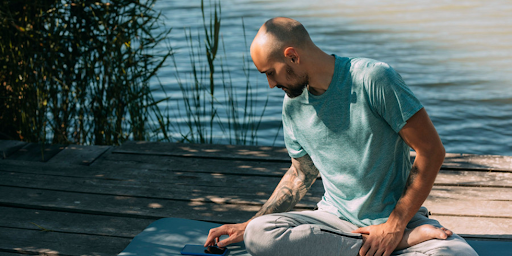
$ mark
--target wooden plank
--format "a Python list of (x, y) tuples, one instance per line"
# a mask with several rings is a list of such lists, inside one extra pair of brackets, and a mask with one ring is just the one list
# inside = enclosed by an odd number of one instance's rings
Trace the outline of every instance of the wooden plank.
[[(464, 231), (465, 234), (469, 234), (474, 233), (479, 234), (479, 230), (489, 225), (481, 222), (482, 217), (477, 218), (473, 216), (474, 217), (454, 216), (443, 216), (437, 215), (435, 210), (432, 206), (427, 204), (426, 206), (433, 212), (436, 219), (443, 218), (452, 218), (455, 220), (466, 220), (470, 219), (473, 226), (469, 231)], [(90, 212), (92, 210), (88, 207), (82, 208), (84, 204), (80, 201), (67, 202), (72, 205), (66, 209), (71, 211), (86, 212), (86, 211)], [(204, 205), (211, 206), (211, 204), (201, 204), (201, 202), (190, 202), (190, 205), (181, 203), (175, 204), (169, 203), (169, 205), (173, 205), (180, 208), (184, 207), (188, 209), (193, 212), (191, 205), (194, 206), (204, 207)], [(510, 222), (510, 218), (492, 218), (491, 223), (496, 226), (502, 225), (505, 230), (509, 230), (506, 225), (502, 224)], [(219, 208), (215, 208), (219, 211), (227, 211), (232, 212), (241, 210), (237, 208), (226, 207), (221, 204), (220, 203)], [(457, 224), (452, 224), (441, 219), (441, 223), (449, 227), (453, 227), (464, 226), (464, 222)], [(449, 207), (453, 202), (458, 200), (451, 200), (448, 204), (441, 207), (443, 209), (446, 207), (455, 211), (450, 214), (461, 214), (455, 209)], [(233, 222), (233, 219), (222, 219), (222, 216), (216, 218), (212, 218), (212, 221)], [(105, 204), (109, 204), (108, 202), (104, 203), (99, 202), (100, 209), (93, 207), (93, 210), (100, 214), (102, 213), (101, 205)], [(136, 214), (132, 216), (137, 216), (141, 214), (140, 212), (120, 211), (118, 212), (127, 212), (127, 214)], [(464, 204), (466, 208), (467, 207), (471, 207), (473, 209), (483, 209), (477, 206)], [(256, 207), (252, 213), (242, 212), (242, 213), (247, 215), (249, 219), (249, 217), (260, 207)], [(162, 206), (159, 202), (153, 203), (152, 207), (158, 207)], [(56, 201), (63, 201), (58, 199), (62, 197), (57, 197), (57, 199), (47, 200), (51, 202)], [(56, 207), (52, 204), (45, 203), (44, 206), (49, 207)], [(139, 206), (139, 204), (132, 202), (128, 203), (133, 206)], [(496, 231), (491, 234), (496, 234), (500, 232), (499, 229), (492, 229)], [(116, 209), (110, 211), (111, 214), (116, 215)], [(20, 193), (14, 193), (24, 198), (27, 197)], [(35, 200), (35, 207), (39, 207), (38, 200)], [(78, 201), (83, 195), (76, 195)], [(196, 214), (191, 214), (186, 216), (188, 218)], [(483, 192), (481, 193), (475, 193), (475, 195), (482, 194), (487, 194)], [(171, 216), (176, 217), (170, 213), (169, 214), (164, 216)], [(123, 197), (116, 196), (113, 198), (127, 198)], [(126, 207), (126, 205), (121, 205), (121, 209)], [(84, 211), (80, 211), (81, 208), (85, 209)], [(457, 230), (456, 232), (461, 233), (463, 232)], [(164, 217), (162, 216), (155, 216), (158, 217)], [(462, 187), (457, 189), (463, 189)], [(459, 194), (463, 195), (463, 193), (459, 193)], [(85, 197), (89, 197), (86, 194)], [(245, 219), (241, 219), (242, 222)], [(482, 218), (485, 219), (490, 219), (488, 218)], [(500, 233), (503, 234), (508, 234), (506, 233)], [(79, 202), (77, 206), (75, 205)], [(489, 209), (491, 209), (492, 205)], [(479, 224), (475, 226), (475, 224)]]
[[(462, 154), (456, 153), (446, 153), (445, 159), (441, 168), (447, 170), (458, 170), (462, 169), (467, 170), (478, 170), (499, 171), (503, 171), (512, 172), (512, 156), (488, 155)], [(411, 160), (414, 160), (416, 154), (413, 150), (411, 153)]]
[[(435, 184), (430, 193), (428, 200), (436, 200), (447, 199), (454, 200), (458, 203), (462, 203), (463, 205), (467, 201), (495, 201), (512, 202), (512, 188), (500, 188), (478, 187), (444, 186), (435, 186)], [(490, 213), (494, 209), (487, 209)], [(511, 214), (512, 217), (512, 211)]]
[[(30, 174), (14, 172), (6, 172), (0, 171), (0, 185), (9, 186), (13, 185), (23, 187), (48, 189), (79, 192), (151, 197), (181, 200), (200, 200), (222, 203), (255, 204), (261, 204), (265, 202), (281, 179), (277, 177), (261, 177), (200, 173), (162, 172), (154, 174), (157, 170), (145, 173), (131, 179), (122, 180), (118, 179), (113, 180), (103, 177), (91, 177), (86, 180), (80, 177), (72, 177), (50, 176), (43, 174)], [(428, 200), (451, 199), (457, 203), (468, 201), (512, 201), (512, 188), (501, 188), (454, 186), (434, 186)], [(299, 203), (298, 207), (310, 208), (314, 207), (324, 193), (322, 181), (318, 180), (313, 185), (304, 199)], [(493, 213), (492, 209), (489, 214)]]
[[(138, 155), (127, 154), (111, 154), (103, 156), (92, 165), (99, 168), (104, 165), (122, 167), (131, 167), (136, 166), (153, 170), (166, 170), (179, 171), (224, 173), (246, 175), (263, 175), (281, 177), (288, 169), (291, 163), (285, 163), (258, 161), (249, 161), (214, 159), (189, 158), (185, 158), (169, 156)], [(512, 187), (512, 173), (504, 172), (477, 171), (457, 170), (441, 170), (436, 180), (437, 184), (484, 186), (507, 187)]]
[[(264, 180), (259, 180), (259, 184), (252, 179), (252, 185), (247, 184), (236, 186), (222, 185), (226, 183), (219, 181), (213, 187), (210, 181), (203, 185), (194, 184), (194, 180), (188, 180), (186, 184), (177, 184), (166, 182), (152, 181), (148, 182), (136, 180), (125, 181), (98, 179), (83, 180), (82, 178), (64, 177), (51, 177), (44, 175), (0, 172), (0, 185), (7, 186), (14, 186), (18, 188), (28, 188), (85, 193), (101, 194), (108, 195), (141, 197), (158, 199), (181, 200), (186, 200), (196, 202), (211, 202), (221, 204), (230, 203), (228, 204), (253, 205), (261, 206), (270, 196), (279, 180), (275, 179), (274, 184), (269, 184)], [(323, 187), (321, 183), (317, 183), (306, 195), (303, 199), (296, 208), (313, 209), (323, 194)]]
[[(251, 217), (258, 208), (245, 208), (242, 211), (237, 208), (233, 208), (228, 205), (218, 205), (218, 207), (212, 207), (212, 204), (190, 202), (188, 205), (181, 202), (166, 205), (160, 203), (160, 201), (145, 200), (144, 204), (140, 204), (136, 200), (125, 197), (116, 197), (80, 196), (77, 198), (69, 198), (72, 193), (55, 193), (39, 190), (17, 190), (12, 192), (22, 198), (21, 203), (33, 203), (35, 208), (39, 205), (66, 209), (69, 211), (80, 212), (81, 209), (88, 211), (94, 210), (98, 212), (109, 212), (113, 214), (122, 213), (137, 215), (144, 214), (155, 217), (163, 217), (161, 215), (194, 219), (196, 210), (205, 213), (201, 219), (210, 219), (211, 221), (230, 222), (235, 222), (244, 221)], [(512, 219), (508, 218), (481, 218), (458, 216), (441, 216), (434, 213), (432, 218), (437, 219), (444, 225), (458, 233), (466, 235), (510, 235), (510, 228), (512, 224)], [(152, 211), (151, 207), (166, 207), (175, 209), (185, 207), (185, 211), (173, 212), (172, 209), (168, 209), (164, 212)], [(44, 217), (36, 220), (44, 224), (43, 227), (52, 227)], [(229, 217), (234, 211), (241, 215), (234, 218)], [(81, 200), (85, 198), (86, 201), (81, 201), (78, 205), (75, 200)], [(35, 198), (31, 200), (25, 199), (30, 195)], [(2, 194), (8, 194), (0, 188)], [(207, 209), (213, 209), (217, 211), (210, 211)], [(121, 204), (116, 202), (121, 200)], [(150, 208), (148, 204), (153, 204)], [(140, 207), (145, 205), (149, 207)]]
[[(128, 141), (113, 151), (113, 153), (122, 154), (156, 155), (165, 156), (172, 156), (232, 159), (259, 160), (285, 162), (290, 162), (290, 158), (285, 148), (262, 146), (243, 146), (225, 145), (203, 144), (190, 144), (137, 141)], [(461, 154), (447, 153), (442, 169), (464, 169), (489, 170), (512, 171), (512, 156), (484, 155)], [(416, 156), (415, 152), (411, 152), (412, 160)]]
[(7, 158), (7, 157), (21, 148), (27, 144), (26, 142), (10, 140), (0, 140), (0, 152), (3, 159)]
[[(85, 181), (80, 179), (75, 182), (64, 180), (58, 183), (65, 184), (71, 187), (89, 187), (94, 191), (102, 191), (109, 186), (112, 190), (108, 193), (116, 193), (115, 189), (123, 195), (135, 195), (139, 193), (129, 193), (139, 190), (133, 190), (133, 186), (142, 185), (146, 182), (155, 188), (145, 191), (154, 195), (168, 194), (174, 196), (167, 199), (190, 199), (189, 194), (196, 200), (230, 203), (263, 203), (268, 197), (278, 182), (278, 177), (272, 179), (266, 178), (262, 180), (251, 176), (237, 176), (214, 173), (208, 175), (190, 172), (172, 172), (153, 170), (142, 170), (138, 169), (109, 172), (92, 168), (81, 170), (69, 167), (65, 170), (57, 170), (50, 166), (43, 169), (61, 172), (69, 176), (71, 171), (84, 174), (89, 170), (91, 171), (89, 178), (98, 178), (119, 180), (124, 179), (132, 182), (136, 181), (141, 183), (115, 185), (103, 182), (98, 188), (83, 185), (100, 182), (93, 179)], [(510, 189), (479, 189), (475, 190), (471, 187), (435, 186), (429, 200), (433, 200), (437, 198), (455, 200), (456, 205), (468, 200), (500, 200), (504, 203), (511, 198)], [(320, 180), (312, 188), (300, 207), (312, 207), (319, 199), (323, 191)], [(510, 174), (499, 173), (492, 173), (470, 172), (488, 175), (499, 175), (493, 179)], [(258, 190), (248, 190), (244, 192), (244, 187), (253, 187), (258, 186)], [(8, 181), (4, 177), (4, 184), (13, 184), (16, 179)], [(43, 184), (52, 178), (44, 178), (40, 179)], [(199, 188), (189, 187), (193, 184), (205, 187)], [(454, 213), (442, 211), (439, 213), (452, 214)], [(171, 187), (171, 190), (161, 189), (164, 187)], [(188, 185), (188, 188), (181, 188), (182, 185)], [(213, 189), (207, 186), (218, 186)], [(195, 188), (194, 194), (189, 193)], [(30, 186), (31, 180), (27, 180)], [(461, 176), (467, 178), (469, 176)]]
[[(159, 170), (191, 172), (204, 172), (247, 175), (258, 175), (280, 177), (289, 169), (289, 163), (283, 163), (256, 161), (225, 160), (213, 159), (188, 158), (164, 156), (136, 155), (114, 154), (108, 154), (103, 156), (91, 165), (95, 168), (85, 169), (76, 167), (76, 174), (87, 174), (81, 177), (89, 177), (88, 174), (101, 175), (112, 178), (116, 177), (121, 178), (126, 174), (128, 179), (136, 178), (140, 175), (152, 173), (159, 174), (153, 170)], [(482, 186), (505, 187), (512, 187), (512, 174), (506, 172), (441, 170), (436, 180), (436, 184), (445, 185)], [(55, 164), (51, 167), (34, 162), (12, 161), (7, 159), (2, 162), (0, 169), (15, 171), (20, 168), (28, 172), (33, 171), (35, 167), (40, 171), (60, 175), (64, 173), (63, 167), (68, 169), (64, 172), (70, 175), (69, 169), (67, 165)], [(108, 168), (119, 170), (125, 170), (122, 172), (105, 172)], [(163, 174), (158, 177), (162, 178), (167, 174)], [(130, 169), (134, 172), (124, 172)]]
[(80, 193), (22, 188), (4, 187), (0, 186), (0, 206), (48, 210), (67, 212), (86, 213), (99, 215), (144, 218), (153, 218), (174, 217), (208, 221), (213, 221), (222, 223), (246, 221), (254, 215), (260, 208), (260, 206), (244, 205), (222, 204), (203, 202), (197, 202), (151, 198)]
[(13, 253), (5, 252), (0, 251), (0, 256), (21, 256), (22, 254), (17, 253)]
[(512, 239), (512, 219), (500, 218), (486, 218), (482, 217), (478, 218), (473, 217), (453, 216), (442, 216), (434, 214), (429, 218), (437, 220), (445, 227), (462, 236), (468, 238), (476, 238), (499, 239)]
[[(261, 183), (268, 184), (277, 184), (282, 176), (274, 176), (268, 177), (263, 175), (234, 174), (226, 173), (193, 171), (163, 170), (141, 168), (137, 166), (123, 167), (116, 168), (116, 164), (109, 164), (91, 167), (60, 165), (49, 165), (42, 163), (11, 161), (3, 161), (0, 167), (0, 171), (12, 173), (23, 173), (28, 175), (32, 174), (52, 176), (83, 178), (82, 180), (97, 179), (135, 181), (141, 182), (145, 181), (150, 183), (157, 182), (161, 182), (178, 185), (185, 184), (238, 187), (253, 185), (261, 186)], [(212, 171), (205, 165), (206, 171)], [(254, 173), (259, 174), (257, 169)], [(245, 167), (241, 170), (247, 170)], [(222, 167), (217, 170), (222, 170)], [(232, 167), (228, 165), (227, 168)]]
[(106, 151), (112, 147), (106, 146), (94, 146), (72, 145), (68, 145), (61, 151), (49, 160), (48, 163), (64, 163), (74, 165), (89, 165), (93, 162)]
[[(232, 174), (246, 175), (248, 177), (252, 177), (252, 175), (258, 175), (275, 177), (280, 179), (284, 173), (288, 168), (288, 164), (278, 163), (270, 163), (254, 161), (214, 160), (203, 161), (199, 159), (174, 157), (148, 156), (124, 155), (115, 154), (113, 155), (105, 156), (96, 162), (89, 168), (77, 166), (72, 168), (66, 165), (55, 164), (50, 166), (43, 163), (18, 161), (3, 160), (0, 166), (0, 170), (4, 170), (31, 173), (40, 173), (71, 176), (78, 177), (102, 177), (112, 179), (139, 179), (145, 177), (150, 179), (152, 175), (155, 179), (168, 179), (169, 172), (175, 173), (179, 172), (185, 176), (203, 172), (207, 173), (227, 175)], [(436, 185), (484, 186), (510, 188), (512, 187), (512, 173), (500, 172), (454, 171), (441, 170), (436, 180)], [(116, 172), (107, 171), (111, 169)], [(221, 175), (216, 175), (219, 179)]]
[[(97, 170), (103, 170), (102, 173), (113, 173), (112, 168), (118, 170), (138, 169), (147, 171), (152, 170), (178, 171), (189, 172), (199, 172), (233, 174), (252, 176), (267, 176), (282, 177), (285, 172), (289, 169), (290, 163), (277, 163), (258, 161), (225, 160), (211, 159), (189, 158), (162, 156), (157, 156), (125, 155), (113, 154), (111, 155), (103, 155), (88, 167), (82, 166), (77, 166), (73, 167), (88, 173)], [(69, 165), (58, 163), (51, 164), (23, 161), (5, 159), (1, 161), (0, 169), (7, 169), (11, 170), (18, 168), (21, 170), (31, 170), (37, 168), (50, 171), (53, 167), (56, 173), (60, 173), (59, 169), (66, 168), (70, 169)], [(113, 155), (122, 156), (122, 158), (112, 158)]]
[(486, 155), (462, 154), (453, 154), (448, 153), (450, 154), (446, 154), (445, 161), (442, 168), (449, 169), (480, 169), (484, 170), (505, 171), (512, 171), (512, 156)]
[[(14, 184), (21, 187), (73, 192), (102, 194), (107, 195), (141, 197), (153, 199), (180, 200), (225, 204), (253, 205), (259, 206), (266, 201), (280, 180), (274, 179), (273, 184), (268, 182), (268, 178), (262, 179), (239, 177), (219, 178), (212, 187), (215, 176), (206, 176), (201, 179), (197, 176), (187, 175), (180, 185), (164, 180), (126, 180), (92, 179), (85, 180), (81, 178), (67, 177), (49, 177), (45, 175), (23, 174), (12, 172), (0, 172), (0, 184), (7, 186)], [(473, 216), (477, 215), (507, 217), (512, 218), (512, 189), (477, 187), (443, 186), (435, 186), (425, 204), (431, 211), (437, 214), (460, 215)], [(323, 195), (323, 187), (321, 181), (317, 181), (305, 197), (297, 206), (299, 208), (312, 209)], [(247, 180), (240, 186), (229, 186), (237, 180)], [(178, 174), (177, 177), (184, 177)]]
[(291, 162), (290, 158), (285, 148), (272, 147), (266, 146), (250, 146), (206, 144), (171, 143), (159, 142), (133, 141), (128, 141), (113, 151), (113, 153), (152, 155), (178, 156), (187, 157), (203, 157), (212, 158), (235, 159), (257, 160), (274, 161), (280, 161)]
[(29, 143), (14, 153), (7, 158), (12, 160), (33, 161), (37, 161), (46, 162), (59, 152), (64, 149), (65, 145), (60, 145), (54, 144), (56, 145), (43, 144), (33, 143)]
[[(221, 178), (221, 173), (227, 177), (230, 175), (243, 175), (250, 177), (257, 175), (275, 177), (280, 179), (284, 173), (288, 168), (288, 164), (274, 163), (268, 163), (256, 161), (215, 160), (201, 161), (201, 159), (170, 157), (125, 155), (115, 155), (105, 156), (93, 164), (90, 168), (77, 166), (72, 168), (66, 165), (61, 165), (55, 164), (50, 166), (43, 163), (18, 161), (3, 160), (0, 166), (0, 170), (12, 171), (30, 173), (44, 173), (50, 175), (63, 175), (77, 177), (102, 177), (112, 179), (139, 179), (143, 177), (159, 179), (168, 179), (169, 172), (176, 173), (180, 173), (185, 176), (190, 175), (196, 175), (193, 173), (208, 173), (217, 174), (217, 178)], [(472, 171), (450, 171), (442, 170), (439, 174), (436, 180), (436, 185), (484, 186), (493, 187), (501, 187), (508, 188), (512, 187), (512, 174), (503, 172), (490, 172), (486, 171), (482, 172)], [(114, 172), (109, 170), (117, 170)]]
[(459, 201), (452, 199), (432, 199), (430, 197), (422, 204), (429, 209), (432, 213), (437, 215), (456, 216), (481, 217), (489, 217), (512, 218), (511, 213), (511, 209), (512, 207), (510, 201), (481, 201), (475, 200)]
[(469, 186), (473, 186), (478, 187), (483, 186), (501, 188), (512, 188), (512, 173), (506, 172), (477, 171), (456, 170), (441, 170), (436, 178), (435, 185), (450, 185)]
[(75, 213), (30, 209), (7, 207), (0, 207), (0, 211), (2, 215), (0, 218), (0, 227), (33, 230), (40, 231), (43, 229), (69, 233), (109, 236), (128, 238), (133, 238), (145, 228), (145, 227), (155, 220), (147, 219), (107, 216)]
[(9, 228), (0, 228), (0, 251), (4, 252), (28, 254), (49, 255), (115, 255), (122, 251), (129, 243), (131, 239), (125, 238), (88, 235), (53, 232), (48, 232)]

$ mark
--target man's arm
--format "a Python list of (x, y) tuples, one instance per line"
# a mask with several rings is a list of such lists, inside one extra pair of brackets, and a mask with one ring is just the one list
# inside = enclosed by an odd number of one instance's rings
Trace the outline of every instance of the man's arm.
[[(246, 222), (237, 224), (230, 224), (215, 228), (210, 230), (205, 246), (210, 246), (216, 243), (220, 246), (225, 246), (229, 244), (239, 242), (243, 240), (243, 236), (246, 227), (251, 220), (255, 218), (266, 214), (283, 212), (288, 211), (294, 207), (304, 196), (316, 179), (319, 173), (317, 169), (314, 165), (308, 154), (304, 156), (296, 159), (292, 157), (292, 164), (288, 171), (285, 174), (271, 196), (253, 218)], [(229, 237), (219, 242), (219, 237), (222, 235), (229, 235)]]
[(403, 193), (395, 208), (389, 217), (386, 223), (360, 228), (353, 232), (359, 233), (368, 234), (365, 242), (360, 250), (360, 255), (380, 255), (389, 256), (399, 243), (404, 233), (406, 226), (419, 209), (429, 194), (433, 186), (435, 179), (444, 160), (445, 154), (444, 147), (428, 115), (424, 109), (423, 108), (408, 120), (406, 124), (399, 133), (404, 140), (411, 148), (415, 150), (417, 155), (413, 164)]

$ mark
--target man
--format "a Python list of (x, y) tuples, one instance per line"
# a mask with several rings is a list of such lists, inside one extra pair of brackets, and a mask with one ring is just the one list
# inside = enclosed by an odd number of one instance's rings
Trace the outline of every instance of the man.
[[(283, 107), (283, 128), (286, 146), (292, 159), (292, 165), (261, 210), (250, 220), (244, 223), (223, 226), (211, 230), (205, 245), (217, 244), (223, 246), (244, 240), (248, 251), (253, 255), (392, 255), (477, 255), (471, 247), (459, 236), (444, 228), (435, 220), (428, 219), (428, 211), (421, 206), (429, 194), (445, 156), (444, 148), (435, 129), (422, 105), (404, 83), (401, 77), (387, 64), (364, 58), (347, 58), (326, 54), (313, 43), (304, 27), (293, 19), (279, 17), (267, 21), (260, 29), (251, 46), (251, 55), (256, 68), (266, 75), (271, 88), (278, 87), (286, 92)], [(320, 172), (325, 191), (316, 211), (288, 212), (305, 194), (317, 177)], [(410, 147), (414, 149), (417, 155), (412, 166), (409, 159)], [(230, 235), (226, 240), (219, 241), (220, 235)]]

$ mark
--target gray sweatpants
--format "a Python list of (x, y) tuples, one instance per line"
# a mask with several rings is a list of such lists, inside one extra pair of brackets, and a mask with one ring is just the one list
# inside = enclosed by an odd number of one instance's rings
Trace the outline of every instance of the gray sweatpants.
[[(244, 238), (247, 251), (254, 256), (262, 256), (273, 255), (284, 256), (289, 255), (298, 256), (333, 255), (351, 255), (356, 256), (363, 242), (361, 235), (352, 233), (357, 227), (349, 222), (342, 220), (330, 213), (318, 210), (316, 211), (292, 212), (265, 215), (252, 220), (247, 227)], [(409, 256), (418, 255), (452, 255), (479, 256), (460, 236), (454, 234), (446, 240), (433, 239), (402, 250), (395, 251), (392, 255), (405, 255)], [(413, 228), (421, 225), (428, 224), (441, 227), (438, 221), (428, 218), (428, 211), (423, 206), (408, 224), (407, 228)]]

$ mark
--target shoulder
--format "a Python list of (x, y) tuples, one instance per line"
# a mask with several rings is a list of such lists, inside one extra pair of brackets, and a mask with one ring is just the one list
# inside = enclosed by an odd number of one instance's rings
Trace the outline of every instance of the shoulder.
[(380, 78), (387, 77), (396, 73), (392, 67), (388, 64), (384, 62), (368, 58), (351, 58), (351, 72), (359, 77), (363, 78)]
[(353, 83), (360, 84), (363, 89), (369, 93), (374, 93), (379, 91), (394, 88), (392, 89), (397, 89), (406, 86), (402, 78), (389, 64), (384, 62), (366, 58), (354, 58), (352, 66), (352, 71)]

